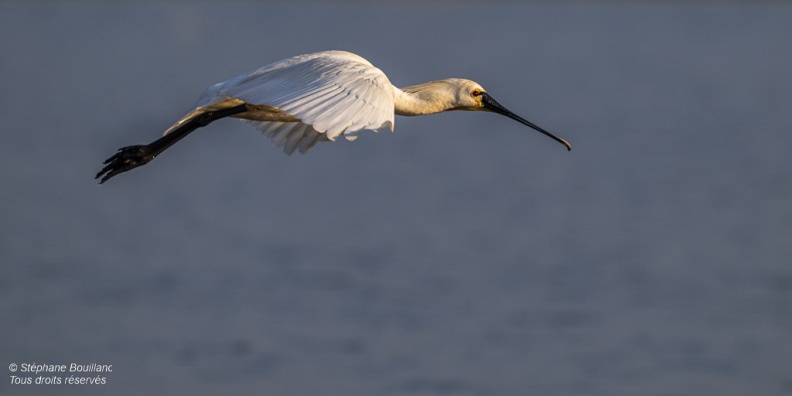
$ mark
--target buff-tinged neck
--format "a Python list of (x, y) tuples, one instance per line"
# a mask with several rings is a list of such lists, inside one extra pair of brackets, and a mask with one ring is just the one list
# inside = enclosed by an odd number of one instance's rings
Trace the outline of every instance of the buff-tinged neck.
[(459, 91), (458, 86), (454, 82), (455, 79), (434, 81), (402, 88), (401, 89), (394, 87), (394, 99), (395, 111), (396, 115), (409, 116), (432, 114), (455, 109), (460, 108)]

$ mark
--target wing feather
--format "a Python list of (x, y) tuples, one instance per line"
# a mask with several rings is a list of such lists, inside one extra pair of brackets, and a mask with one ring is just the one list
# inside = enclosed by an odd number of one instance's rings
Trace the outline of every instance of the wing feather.
[(294, 123), (289, 123), (283, 122), (274, 128), (271, 138), (274, 144), (279, 147), (282, 147), (293, 128), (296, 126)]
[(282, 148), (287, 155), (292, 155), (296, 150), (303, 154), (307, 153), (316, 143), (324, 141), (329, 141), (326, 134), (317, 131), (309, 125), (298, 122), (246, 121), (257, 128), (278, 147)]
[(343, 93), (343, 88), (338, 86), (330, 86), (319, 91), (313, 92), (300, 98), (296, 98), (280, 106), (279, 107), (288, 114), (300, 114), (300, 119), (304, 122), (309, 122), (307, 119), (307, 115), (317, 109), (317, 107), (325, 106), (329, 100), (331, 101), (338, 96)]
[(370, 89), (366, 89), (361, 97), (362, 107), (351, 122), (349, 129), (355, 131), (366, 128), (372, 123), (370, 119), (375, 110), (375, 106), (372, 102), (372, 98), (375, 94)]
[(284, 145), (284, 152), (288, 155), (292, 155), (296, 151), (300, 144), (310, 133), (312, 129), (310, 125), (299, 123), (289, 134)]
[(318, 132), (312, 128), (303, 136), (303, 139), (299, 142), (298, 146), (298, 150), (299, 150), (301, 154), (306, 154), (321, 138), (321, 137), (325, 135)]
[[(393, 88), (384, 73), (359, 56), (344, 51), (328, 51), (290, 58), (270, 65), (210, 87), (199, 100), (197, 106), (207, 106), (229, 99), (237, 99), (249, 104), (273, 107), (298, 120), (293, 122), (279, 120), (265, 121), (260, 117), (251, 122), (277, 145), (284, 147), (284, 151), (290, 154), (299, 149), (303, 154), (320, 141), (333, 141), (340, 135), (354, 139), (352, 135), (361, 130), (392, 129), (394, 121)], [(240, 113), (237, 117), (244, 118), (246, 113)]]

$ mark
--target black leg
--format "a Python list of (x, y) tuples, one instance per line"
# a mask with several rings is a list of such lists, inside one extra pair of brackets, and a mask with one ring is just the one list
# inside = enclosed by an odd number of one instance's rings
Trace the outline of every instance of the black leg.
[(198, 128), (203, 127), (218, 119), (241, 113), (247, 110), (247, 106), (243, 104), (233, 107), (209, 111), (199, 114), (168, 134), (147, 145), (137, 145), (124, 147), (118, 150), (116, 154), (104, 161), (105, 167), (96, 175), (97, 179), (101, 177), (100, 184), (119, 174), (146, 164), (155, 158), (164, 151)]

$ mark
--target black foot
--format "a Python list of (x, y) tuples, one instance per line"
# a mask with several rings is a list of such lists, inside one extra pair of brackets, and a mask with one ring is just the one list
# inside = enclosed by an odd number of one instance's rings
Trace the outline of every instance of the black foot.
[(100, 184), (119, 174), (146, 164), (154, 159), (155, 155), (151, 151), (148, 145), (136, 145), (120, 148), (117, 153), (103, 162), (103, 164), (108, 164), (94, 177), (97, 179), (101, 177)]

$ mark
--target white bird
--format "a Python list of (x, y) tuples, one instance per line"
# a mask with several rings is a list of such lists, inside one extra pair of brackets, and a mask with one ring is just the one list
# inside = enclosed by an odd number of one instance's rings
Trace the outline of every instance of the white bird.
[(148, 163), (165, 150), (195, 130), (221, 118), (230, 117), (242, 119), (253, 124), (289, 155), (298, 150), (305, 155), (317, 142), (334, 141), (340, 136), (352, 141), (360, 130), (394, 129), (394, 115), (411, 116), (430, 114), (453, 110), (483, 110), (505, 115), (538, 131), (571, 148), (569, 143), (511, 112), (494, 100), (479, 84), (469, 80), (454, 78), (428, 82), (399, 89), (392, 85), (384, 73), (359, 55), (342, 51), (326, 51), (292, 57), (266, 66), (215, 85), (207, 89), (197, 102), (194, 109), (165, 131), (163, 137), (149, 144), (124, 147), (104, 162), (105, 166), (95, 177), (101, 179), (100, 184), (117, 175)]

